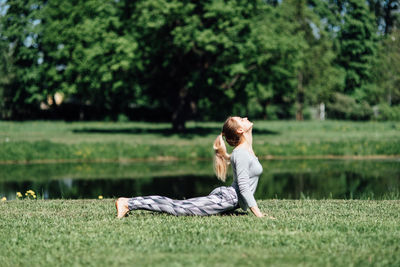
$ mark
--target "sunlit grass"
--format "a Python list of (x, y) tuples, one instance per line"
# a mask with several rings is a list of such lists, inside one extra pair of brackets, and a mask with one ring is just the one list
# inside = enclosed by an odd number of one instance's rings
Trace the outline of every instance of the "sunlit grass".
[[(138, 122), (124, 123), (100, 122), (76, 122), (72, 123), (60, 122), (34, 121), (30, 122), (0, 122), (0, 161), (70, 160), (86, 161), (95, 160), (115, 160), (151, 158), (166, 158), (170, 157), (183, 159), (212, 158), (212, 143), (221, 129), (221, 123), (199, 123), (191, 122), (187, 124), (188, 132), (183, 134), (178, 134), (171, 132), (169, 123), (142, 123)], [(290, 121), (256, 121), (254, 128), (254, 147), (258, 156), (310, 156), (333, 155), (339, 156), (394, 155), (400, 155), (400, 122), (385, 122), (311, 121), (302, 122)]]
[(398, 266), (400, 262), (400, 201), (336, 200), (275, 200), (259, 201), (259, 206), (263, 211), (275, 216), (277, 220), (258, 219), (251, 215), (234, 214), (233, 216), (189, 217), (178, 217), (144, 211), (135, 212), (128, 217), (121, 220), (115, 219), (113, 200), (108, 199), (98, 200), (19, 200), (0, 202), (0, 261), (2, 266), (43, 265), (69, 266), (74, 265), (104, 266), (109, 265), (160, 266), (272, 266), (304, 265), (312, 266)]

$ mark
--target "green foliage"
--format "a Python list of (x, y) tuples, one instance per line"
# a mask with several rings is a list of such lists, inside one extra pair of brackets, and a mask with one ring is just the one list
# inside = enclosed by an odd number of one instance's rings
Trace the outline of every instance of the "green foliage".
[[(233, 112), (243, 116), (248, 112), (243, 108), (251, 98), (263, 105), (273, 100), (283, 104), (291, 102), (292, 79), (295, 75), (293, 65), (297, 56), (298, 46), (295, 37), (280, 35), (277, 31), (289, 33), (288, 29), (290, 25), (279, 17), (278, 11), (266, 5), (261, 1), (234, 1), (205, 1), (185, 4), (180, 1), (150, 1), (138, 2), (132, 19), (139, 22), (136, 31), (140, 36), (140, 50), (146, 50), (146, 47), (153, 47), (143, 55), (145, 60), (143, 79), (139, 81), (145, 89), (145, 93), (154, 102), (156, 101), (172, 113), (175, 128), (179, 128), (190, 115), (210, 117), (221, 119)], [(153, 18), (158, 18), (156, 25)], [(222, 113), (220, 106), (225, 106)]]
[(400, 24), (400, 13), (399, 15), (400, 1), (398, 0), (368, 0), (370, 11), (374, 12), (376, 21), (380, 31), (381, 32), (386, 35), (391, 33), (393, 29), (399, 28)]
[(380, 102), (384, 102), (390, 105), (400, 105), (400, 30), (394, 30), (390, 35), (383, 39), (379, 48), (379, 64), (376, 65), (374, 69), (375, 78), (377, 85), (381, 88), (379, 96)]
[(11, 101), (7, 99), (7, 95), (8, 91), (7, 88), (10, 84), (14, 77), (12, 68), (11, 57), (10, 52), (7, 46), (7, 42), (1, 39), (0, 40), (0, 62), (3, 62), (0, 65), (0, 118), (7, 118), (11, 116), (8, 109), (7, 104)]
[(343, 94), (338, 93), (334, 95), (333, 100), (327, 104), (327, 111), (329, 115), (335, 118), (355, 120), (367, 120), (372, 119), (373, 111), (368, 102), (364, 101), (360, 103), (357, 103), (354, 98)]
[(345, 5), (346, 13), (344, 16), (344, 21), (339, 35), (340, 47), (340, 65), (346, 69), (345, 88), (345, 92), (350, 95), (354, 94), (357, 101), (365, 100), (362, 94), (357, 93), (357, 90), (361, 90), (372, 81), (372, 74), (371, 70), (374, 63), (374, 57), (377, 51), (376, 38), (376, 26), (372, 16), (369, 11), (365, 1), (355, 0), (348, 0)]
[(111, 115), (115, 118), (137, 97), (139, 88), (134, 83), (139, 64), (138, 58), (139, 54), (137, 41), (120, 18), (121, 9), (110, 1), (92, 1), (62, 2), (61, 6), (57, 1), (49, 1), (45, 6), (42, 12), (44, 18), (42, 23), (43, 33), (41, 45), (44, 59), (42, 65), (43, 95), (54, 95), (56, 91), (61, 91), (67, 96), (74, 95), (80, 103), (89, 103)]
[(296, 40), (299, 45), (298, 49), (299, 53), (298, 60), (295, 65), (296, 67), (296, 79), (294, 91), (295, 93), (295, 98), (296, 120), (304, 120), (303, 112), (306, 104), (311, 105), (315, 105), (328, 100), (331, 94), (342, 87), (344, 75), (341, 74), (340, 69), (336, 67), (334, 63), (336, 56), (329, 34), (317, 12), (311, 9), (307, 1), (297, 1), (287, 0), (282, 3), (282, 11), (286, 20), (290, 22), (292, 26), (292, 30), (291, 34), (300, 37)]
[[(87, 1), (77, 0), (68, 2), (35, 0), (15, 1), (8, 0), (0, 2), (0, 108), (2, 118), (17, 119), (52, 117), (66, 118), (68, 107), (76, 112), (79, 119), (95, 118), (117, 120), (121, 113), (131, 119), (138, 120), (146, 117), (143, 113), (149, 111), (154, 112), (157, 119), (171, 118), (175, 130), (183, 130), (187, 119), (221, 120), (230, 114), (249, 115), (260, 118), (303, 118), (303, 109), (329, 100), (338, 92), (354, 99), (359, 104), (366, 102), (371, 106), (384, 102), (398, 104), (398, 87), (397, 47), (398, 1), (327, 0), (275, 1), (212, 0), (202, 1), (155, 0), (125, 1)], [(64, 105), (60, 107), (55, 100), (56, 94), (64, 96)], [(352, 118), (351, 113), (340, 117)], [(377, 38), (376, 33), (382, 34), (381, 39)]]
[(388, 104), (384, 103), (383, 103), (378, 106), (378, 114), (377, 119), (383, 121), (400, 121), (400, 105), (394, 106), (389, 106)]
[(40, 74), (39, 61), (40, 55), (38, 50), (39, 46), (40, 30), (40, 11), (42, 7), (41, 1), (31, 0), (23, 1), (9, 1), (1, 3), (1, 7), (8, 6), (6, 14), (0, 16), (0, 37), (1, 47), (0, 51), (1, 55), (5, 60), (0, 63), (1, 74), (5, 75), (0, 85), (2, 96), (2, 116), (9, 118), (27, 119), (31, 117), (32, 113), (37, 112), (39, 107), (39, 103), (43, 98), (40, 87)]

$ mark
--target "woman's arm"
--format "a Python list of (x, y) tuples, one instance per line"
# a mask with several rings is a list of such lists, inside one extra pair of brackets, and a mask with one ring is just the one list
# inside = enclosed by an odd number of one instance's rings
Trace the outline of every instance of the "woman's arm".
[(255, 207), (250, 207), (251, 212), (257, 217), (264, 217), (264, 213), (263, 215), (257, 206), (253, 206)]

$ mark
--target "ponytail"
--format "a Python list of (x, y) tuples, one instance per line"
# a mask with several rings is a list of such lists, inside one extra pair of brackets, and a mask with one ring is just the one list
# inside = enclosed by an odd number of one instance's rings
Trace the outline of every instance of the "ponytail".
[(230, 162), (230, 156), (227, 152), (227, 151), (223, 137), (222, 133), (215, 139), (214, 143), (213, 148), (215, 152), (214, 161), (214, 170), (216, 175), (218, 179), (224, 182), (225, 182), (226, 178), (227, 171), (228, 165)]

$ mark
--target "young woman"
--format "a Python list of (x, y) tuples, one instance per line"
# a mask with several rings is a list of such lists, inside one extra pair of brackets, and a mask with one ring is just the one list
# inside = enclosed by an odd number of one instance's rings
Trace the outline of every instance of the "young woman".
[[(253, 123), (246, 118), (236, 117), (228, 117), (223, 126), (222, 133), (215, 139), (213, 147), (215, 151), (214, 164), (216, 176), (221, 180), (225, 182), (228, 164), (231, 164), (233, 168), (233, 181), (232, 185), (228, 187), (222, 186), (215, 189), (207, 196), (194, 198), (183, 200), (175, 200), (162, 196), (150, 196), (127, 198), (120, 198), (116, 201), (117, 217), (122, 219), (129, 211), (141, 209), (153, 211), (164, 212), (178, 216), (185, 215), (198, 215), (203, 216), (217, 214), (232, 210), (240, 207), (246, 211), (248, 207), (254, 215), (258, 217), (266, 216), (260, 212), (254, 197), (259, 177), (263, 169), (253, 151), (252, 144), (252, 131)], [(224, 141), (224, 137), (228, 144), (234, 148), (232, 153), (228, 155)]]

